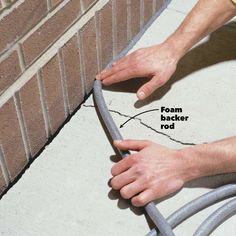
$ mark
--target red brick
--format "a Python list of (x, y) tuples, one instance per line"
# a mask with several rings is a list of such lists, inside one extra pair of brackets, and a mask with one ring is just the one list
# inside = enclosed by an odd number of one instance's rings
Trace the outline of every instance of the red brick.
[(84, 91), (81, 79), (80, 58), (80, 53), (78, 47), (78, 41), (76, 36), (74, 36), (71, 40), (66, 43), (62, 50), (62, 54), (64, 63), (65, 74), (68, 93), (70, 112), (74, 111), (77, 106), (83, 101), (84, 97)]
[(165, 4), (165, 0), (155, 0), (156, 2), (156, 13), (159, 9), (160, 10), (161, 7)]
[(153, 15), (153, 0), (145, 0), (144, 3), (144, 24), (145, 24), (150, 20)]
[(35, 32), (27, 39), (23, 42), (22, 47), (23, 53), (27, 67), (30, 64), (38, 57), (54, 42), (62, 35), (65, 31), (80, 15), (80, 1), (76, 0), (71, 0), (58, 12), (54, 15), (46, 22)]
[(2, 145), (7, 167), (9, 171), (11, 179), (14, 179), (20, 172), (23, 169), (27, 162), (26, 156), (20, 129), (15, 106), (14, 101), (12, 98), (0, 108), (0, 142)]
[(46, 15), (47, 11), (47, 5), (46, 0), (26, 0), (21, 4), (9, 14), (3, 18), (0, 22), (0, 52), (1, 52), (20, 38), (34, 26)]
[(95, 21), (93, 17), (90, 21), (88, 21), (86, 25), (82, 27), (79, 33), (82, 46), (82, 50), (84, 71), (84, 80), (86, 93), (89, 93), (92, 89), (95, 77), (98, 72), (97, 54), (96, 47), (96, 38)]
[(112, 60), (113, 56), (113, 45), (112, 26), (112, 5), (110, 0), (100, 11), (99, 10), (98, 16), (100, 27), (100, 31), (101, 39), (100, 37), (101, 47), (101, 66), (103, 70), (107, 64)]
[(31, 80), (26, 83), (19, 93), (21, 102), (21, 106), (25, 123), (26, 128), (30, 147), (32, 156), (34, 156), (43, 146), (46, 142), (47, 140), (43, 115), (42, 108), (40, 100), (40, 95), (36, 76), (34, 76)]
[(126, 1), (124, 1), (116, 0), (116, 10), (115, 14), (116, 20), (116, 53), (118, 53), (122, 51), (127, 45), (128, 38), (127, 31), (127, 5)]
[(3, 192), (6, 187), (6, 183), (4, 177), (2, 173), (2, 171), (0, 168), (0, 194)]
[(132, 38), (139, 33), (140, 29), (140, 17), (141, 5), (141, 1), (139, 0), (130, 0), (131, 4), (131, 15), (130, 13), (131, 21), (131, 34)]
[(83, 5), (85, 10), (87, 10), (91, 5), (97, 1), (98, 0), (83, 0)]
[(51, 0), (51, 8), (53, 8), (63, 1), (64, 0)]
[(59, 65), (59, 61), (57, 57), (58, 56), (54, 56), (42, 69), (42, 77), (44, 85), (45, 93), (45, 97), (49, 116), (50, 128), (53, 135), (64, 121), (66, 117), (65, 116), (65, 112), (63, 98), (63, 94), (61, 81)]
[(18, 56), (16, 51), (15, 51), (9, 55), (6, 59), (1, 62), (0, 63), (0, 94), (10, 86), (17, 78), (20, 75), (21, 71)]

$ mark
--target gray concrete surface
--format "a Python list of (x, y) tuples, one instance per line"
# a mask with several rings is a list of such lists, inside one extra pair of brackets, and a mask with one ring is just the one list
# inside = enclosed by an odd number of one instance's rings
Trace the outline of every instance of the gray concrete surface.
[[(18, 182), (0, 201), (0, 229), (1, 235), (14, 236), (37, 236), (66, 235), (71, 236), (78, 235), (82, 236), (95, 235), (145, 235), (149, 230), (146, 219), (141, 210), (135, 209), (119, 197), (118, 193), (112, 191), (108, 185), (114, 152), (106, 136), (95, 111), (92, 97), (90, 97), (42, 154), (35, 161)], [(163, 106), (170, 107), (181, 107), (184, 114), (190, 117), (188, 122), (176, 124), (175, 130), (163, 130), (164, 134), (160, 134), (160, 113), (156, 112), (145, 114), (127, 124), (120, 130), (125, 138), (149, 139), (172, 148), (180, 148), (186, 146), (185, 143), (203, 143), (235, 135), (236, 108), (235, 104), (236, 96), (235, 90), (236, 86), (236, 53), (235, 45), (236, 31), (235, 24), (231, 23), (220, 31), (205, 39), (188, 54), (182, 61), (178, 71), (172, 81), (157, 92), (147, 101), (143, 103), (137, 101), (135, 94), (139, 81), (134, 81), (112, 87), (104, 92), (107, 103), (118, 126), (127, 120), (127, 116), (132, 116), (143, 111)], [(133, 49), (139, 48), (161, 42), (176, 28), (196, 1), (186, 1), (174, 0), (169, 7), (153, 24)], [(171, 198), (157, 203), (162, 213), (167, 216), (188, 201), (208, 191), (213, 187), (236, 179), (235, 175), (229, 175), (192, 182)], [(199, 224), (215, 209), (223, 203), (220, 203), (203, 211), (186, 221), (175, 230), (177, 236), (190, 236)], [(236, 217), (232, 217), (211, 235), (217, 236), (224, 235), (235, 235)]]

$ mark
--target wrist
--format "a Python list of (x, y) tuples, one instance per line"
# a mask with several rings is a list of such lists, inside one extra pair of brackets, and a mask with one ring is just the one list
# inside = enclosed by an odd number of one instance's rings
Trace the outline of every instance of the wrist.
[(201, 144), (199, 145), (198, 145), (187, 148), (180, 150), (182, 158), (186, 164), (187, 168), (187, 181), (207, 176), (210, 176), (218, 174), (221, 172), (222, 158), (218, 158), (218, 156), (215, 156), (213, 152), (211, 152), (211, 144)]
[(229, 173), (236, 172), (235, 156), (236, 150), (232, 150), (232, 143), (235, 143), (234, 138), (231, 144), (231, 139), (227, 139), (227, 140), (215, 142), (207, 144), (201, 144), (184, 149), (180, 150), (181, 155), (188, 169), (188, 181), (194, 179), (206, 176), (211, 176), (219, 174)]
[(190, 43), (180, 35), (177, 33), (175, 33), (173, 34), (165, 40), (163, 44), (167, 49), (168, 50), (172, 52), (172, 57), (178, 62), (188, 51), (192, 46), (193, 45), (189, 46)]
[(185, 176), (185, 182), (202, 177), (202, 171), (200, 167), (199, 169), (198, 158), (197, 154), (195, 151), (192, 147), (191, 148), (187, 148), (181, 149), (178, 151), (182, 160), (183, 164), (184, 174), (185, 172), (184, 178)]

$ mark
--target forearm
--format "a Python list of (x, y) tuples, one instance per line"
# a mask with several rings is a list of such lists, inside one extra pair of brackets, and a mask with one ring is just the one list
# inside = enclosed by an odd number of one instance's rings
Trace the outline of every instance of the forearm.
[(133, 140), (115, 141), (114, 144), (118, 150), (126, 151), (127, 150), (136, 151), (113, 166), (111, 172), (113, 176), (111, 182), (111, 186), (115, 189), (120, 191), (122, 197), (126, 199), (131, 199), (133, 205), (138, 206), (142, 206), (155, 199), (161, 198), (179, 190), (187, 181), (205, 176), (208, 176), (225, 173), (236, 172), (236, 137), (212, 143), (197, 145), (187, 148), (179, 150), (174, 150), (152, 142), (147, 140)]
[(183, 158), (185, 158), (189, 168), (188, 169), (189, 173), (188, 174), (188, 178), (189, 180), (205, 176), (210, 176), (219, 174), (236, 172), (236, 137), (229, 138), (219, 141), (213, 143), (197, 145), (186, 149), (181, 150)]
[(173, 48), (176, 54), (176, 57), (179, 59), (193, 46), (203, 38), (220, 27), (226, 22), (232, 18), (236, 13), (236, 8), (235, 4), (233, 4), (231, 0), (199, 0), (198, 2), (179, 27), (165, 42), (168, 46)]

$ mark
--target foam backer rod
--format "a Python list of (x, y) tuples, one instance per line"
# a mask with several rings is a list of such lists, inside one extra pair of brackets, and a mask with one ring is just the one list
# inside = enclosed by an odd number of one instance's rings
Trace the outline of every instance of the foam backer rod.
[[(106, 127), (113, 141), (116, 140), (123, 140), (123, 139), (113, 119), (110, 114), (105, 102), (102, 91), (102, 86), (100, 81), (96, 80), (94, 84), (94, 96), (99, 112)], [(152, 202), (151, 202), (144, 207), (147, 213), (151, 219), (163, 236), (174, 236), (174, 234), (169, 224), (163, 216), (156, 207), (154, 203)], [(128, 154), (129, 156), (129, 152), (125, 152), (121, 151), (118, 150), (122, 158), (125, 158)]]
[[(234, 196), (236, 196), (236, 184), (227, 184), (211, 191), (193, 200), (182, 207), (176, 211), (172, 214), (166, 219), (157, 208), (153, 202), (148, 203), (144, 208), (148, 215), (155, 225), (156, 229), (151, 230), (146, 236), (175, 236), (173, 229), (182, 222), (198, 212), (218, 202)], [(236, 213), (236, 200), (235, 198), (224, 205), (217, 210), (208, 217), (199, 227), (193, 236), (204, 236), (208, 235), (215, 229), (225, 221), (231, 215)], [(103, 121), (113, 141), (116, 140), (124, 140), (118, 129), (112, 117), (111, 116), (104, 99), (102, 91), (102, 86), (101, 81), (96, 80), (94, 84), (93, 91), (95, 101), (100, 114)], [(124, 158), (131, 153), (128, 151), (122, 151), (118, 150), (122, 158)]]

